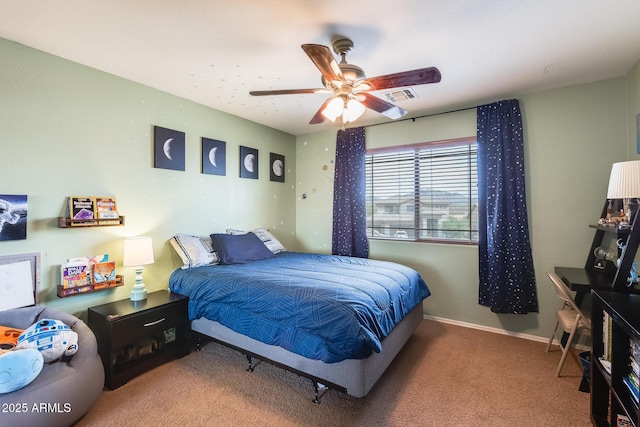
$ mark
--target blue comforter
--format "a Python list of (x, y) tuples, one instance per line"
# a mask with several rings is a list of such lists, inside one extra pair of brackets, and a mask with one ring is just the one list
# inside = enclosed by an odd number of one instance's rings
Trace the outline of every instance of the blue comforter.
[(189, 296), (189, 315), (191, 320), (201, 317), (216, 321), (239, 333), (266, 343), (279, 346), (305, 357), (330, 363), (348, 359), (361, 359), (381, 350), (381, 342), (405, 315), (430, 295), (429, 289), (419, 274), (413, 269), (396, 263), (366, 259), (327, 255), (290, 252), (283, 252), (271, 258), (240, 265), (219, 265), (175, 270), (170, 277), (170, 291)]

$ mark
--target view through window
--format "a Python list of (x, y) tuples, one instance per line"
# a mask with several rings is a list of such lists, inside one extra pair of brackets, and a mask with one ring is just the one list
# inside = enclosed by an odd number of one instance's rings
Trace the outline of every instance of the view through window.
[(366, 165), (367, 228), (368, 238), (402, 239), (466, 243), (476, 243), (478, 239), (477, 184), (477, 146), (475, 137), (368, 150), (365, 161)]

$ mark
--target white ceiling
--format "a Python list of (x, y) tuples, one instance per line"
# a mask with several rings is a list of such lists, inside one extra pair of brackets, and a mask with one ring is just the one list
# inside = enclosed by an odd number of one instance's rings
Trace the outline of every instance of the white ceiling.
[[(295, 135), (341, 127), (329, 122), (319, 125), (307, 124), (329, 94), (317, 94), (250, 97), (249, 90), (320, 88), (320, 73), (300, 47), (304, 42), (329, 45), (336, 35), (351, 37), (356, 46), (346, 60), (363, 68), (369, 77), (432, 66), (438, 67), (442, 74), (441, 83), (413, 87), (419, 98), (397, 103), (414, 117), (434, 111), (510, 97), (525, 93), (626, 75), (640, 58), (640, 0), (454, 0), (0, 0), (0, 37), (17, 42)], [(369, 110), (356, 124), (371, 124), (389, 121), (384, 116)]]

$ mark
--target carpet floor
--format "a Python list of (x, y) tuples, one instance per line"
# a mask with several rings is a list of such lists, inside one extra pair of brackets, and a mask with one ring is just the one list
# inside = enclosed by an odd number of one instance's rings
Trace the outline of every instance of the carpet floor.
[(261, 363), (252, 374), (246, 371), (246, 360), (242, 354), (215, 343), (209, 343), (200, 351), (147, 372), (114, 391), (105, 390), (94, 407), (78, 422), (76, 426), (140, 426), (144, 425), (181, 426), (397, 426), (590, 426), (589, 394), (578, 391), (583, 369), (574, 358), (568, 357), (560, 379), (553, 376), (561, 355), (558, 347), (547, 354), (542, 343), (424, 319), (404, 348), (368, 395), (359, 399), (332, 390), (325, 394), (320, 405), (312, 403), (313, 387), (310, 381), (266, 363)]

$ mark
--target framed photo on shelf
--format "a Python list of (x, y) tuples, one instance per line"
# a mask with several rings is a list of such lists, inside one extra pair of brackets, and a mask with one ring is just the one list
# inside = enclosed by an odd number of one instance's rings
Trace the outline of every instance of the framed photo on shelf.
[(201, 138), (202, 144), (202, 173), (205, 174), (219, 175), (226, 176), (226, 142), (203, 137)]
[(285, 182), (285, 156), (274, 153), (270, 153), (270, 181), (281, 182)]
[(185, 133), (157, 126), (154, 126), (154, 167), (157, 168), (185, 171)]
[(256, 149), (243, 146), (240, 146), (240, 177), (243, 178), (258, 179), (258, 150)]

